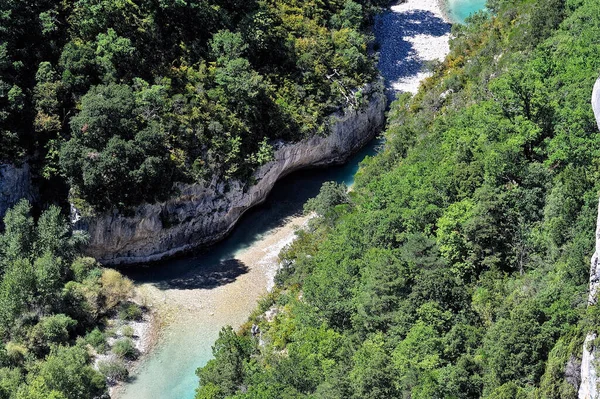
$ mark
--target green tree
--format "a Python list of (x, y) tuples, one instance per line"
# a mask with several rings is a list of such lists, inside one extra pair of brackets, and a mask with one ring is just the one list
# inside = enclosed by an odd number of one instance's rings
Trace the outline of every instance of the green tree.
[(51, 345), (62, 345), (67, 344), (72, 332), (73, 332), (77, 322), (64, 314), (57, 314), (42, 318), (29, 332), (28, 338), (30, 347), (39, 354), (47, 354)]
[(10, 263), (22, 258), (29, 258), (32, 254), (35, 238), (34, 222), (32, 217), (30, 216), (31, 206), (27, 200), (21, 200), (12, 208), (8, 210), (4, 218), (4, 232), (0, 237), (0, 246), (2, 266), (6, 268)]
[(130, 67), (131, 62), (133, 62), (135, 49), (131, 44), (131, 39), (118, 36), (114, 29), (109, 28), (106, 33), (99, 33), (96, 39), (97, 45), (95, 53), (97, 62), (99, 69), (103, 71), (103, 75), (102, 79), (104, 83), (108, 83), (117, 81), (119, 72), (127, 71)]
[(321, 217), (331, 214), (336, 206), (349, 203), (350, 201), (348, 194), (348, 187), (343, 183), (339, 184), (335, 182), (324, 182), (319, 193), (316, 197), (309, 199), (304, 206), (304, 213), (314, 212)]
[(392, 365), (391, 358), (385, 347), (385, 343), (382, 335), (378, 334), (371, 337), (364, 341), (362, 345), (355, 353), (353, 357), (353, 362), (354, 366), (350, 374), (350, 379), (353, 389), (353, 397), (360, 398), (368, 398), (373, 399), (387, 397), (395, 397), (399, 394), (395, 388), (395, 372)]
[[(197, 398), (218, 397), (222, 397), (233, 394), (238, 391), (243, 380), (245, 372), (244, 365), (250, 353), (250, 342), (247, 337), (241, 337), (236, 334), (230, 326), (223, 328), (219, 333), (219, 337), (213, 348), (213, 353), (214, 359), (210, 360), (206, 366), (195, 371), (200, 379), (200, 387), (196, 395)], [(216, 385), (219, 389), (215, 390)]]
[(50, 392), (56, 392), (62, 394), (67, 399), (93, 398), (102, 395), (106, 389), (106, 384), (101, 374), (92, 368), (89, 364), (89, 356), (85, 348), (78, 346), (71, 347), (57, 347), (51, 350), (50, 354), (40, 366), (39, 370), (35, 379), (39, 378), (43, 385), (47, 387)]

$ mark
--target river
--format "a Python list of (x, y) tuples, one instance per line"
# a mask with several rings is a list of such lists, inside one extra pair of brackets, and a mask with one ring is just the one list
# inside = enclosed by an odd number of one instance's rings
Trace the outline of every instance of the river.
[(307, 220), (302, 214), (302, 207), (306, 200), (316, 195), (324, 181), (336, 181), (351, 185), (359, 163), (365, 156), (375, 154), (379, 141), (374, 140), (342, 166), (296, 172), (278, 182), (265, 203), (250, 210), (243, 216), (231, 234), (225, 240), (210, 248), (193, 256), (164, 262), (148, 267), (131, 268), (122, 271), (134, 281), (138, 289), (159, 312), (162, 316), (170, 318), (157, 347), (134, 375), (132, 380), (118, 397), (130, 399), (192, 399), (197, 385), (195, 369), (209, 360), (211, 356), (211, 346), (218, 336), (219, 329), (226, 325), (239, 326), (247, 319), (272, 280), (279, 251), (293, 239), (295, 227), (303, 224)]
[(472, 14), (485, 8), (486, 0), (447, 0), (447, 8), (448, 16), (454, 21), (460, 23), (464, 23), (465, 19)]
[[(195, 372), (196, 368), (205, 364), (211, 357), (211, 347), (223, 326), (230, 325), (236, 328), (243, 324), (272, 283), (279, 251), (294, 238), (294, 231), (308, 221), (301, 211), (305, 201), (317, 194), (323, 182), (334, 181), (351, 185), (360, 162), (368, 155), (374, 155), (381, 142), (374, 140), (342, 166), (296, 172), (277, 183), (265, 203), (247, 212), (241, 219), (231, 234), (223, 242), (194, 255), (149, 266), (125, 269), (124, 273), (134, 281), (140, 295), (165, 321), (166, 325), (154, 350), (144, 359), (128, 384), (112, 396), (121, 399), (193, 399), (198, 382)], [(386, 81), (388, 95), (391, 99), (397, 91), (415, 92), (421, 79), (429, 74), (422, 69), (426, 61), (443, 58), (448, 51), (449, 25), (443, 19), (438, 0), (408, 0), (378, 17), (375, 26), (375, 33), (380, 46), (379, 68)]]

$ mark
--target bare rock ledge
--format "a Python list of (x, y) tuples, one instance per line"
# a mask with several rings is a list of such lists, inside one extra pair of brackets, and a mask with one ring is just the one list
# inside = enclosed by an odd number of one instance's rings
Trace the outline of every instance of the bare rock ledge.
[(303, 168), (342, 163), (379, 133), (384, 123), (386, 100), (380, 85), (374, 85), (379, 89), (369, 89), (368, 103), (358, 109), (348, 109), (343, 113), (333, 115), (329, 135), (313, 137), (296, 143), (280, 145), (275, 152), (275, 160), (260, 167), (254, 174), (255, 185), (233, 180), (225, 182), (216, 179), (206, 184), (177, 185), (179, 194), (165, 202), (139, 205), (132, 213), (126, 216), (116, 211), (109, 212), (91, 217), (80, 217), (77, 210), (72, 206), (72, 220), (75, 228), (88, 231), (91, 239), (85, 252), (106, 265), (136, 264), (155, 261), (219, 241), (228, 234), (245, 211), (264, 201), (276, 182), (285, 175)]

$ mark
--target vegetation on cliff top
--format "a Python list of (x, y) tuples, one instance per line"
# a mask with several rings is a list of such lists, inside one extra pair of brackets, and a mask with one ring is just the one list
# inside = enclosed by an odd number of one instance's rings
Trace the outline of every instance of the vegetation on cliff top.
[(71, 0), (58, 2), (43, 0), (33, 2), (5, 1), (0, 7), (0, 161), (18, 162), (25, 155), (41, 158), (40, 173), (47, 179), (59, 177), (70, 182), (75, 196), (100, 210), (116, 206), (123, 207), (168, 197), (174, 181), (210, 181), (213, 176), (243, 177), (271, 158), (274, 139), (295, 140), (327, 130), (327, 115), (362, 98), (354, 92), (375, 79), (376, 71), (366, 52), (370, 38), (364, 29), (380, 0), (249, 0), (150, 0)]
[[(600, 173), (600, 137), (590, 105), (591, 90), (600, 70), (600, 3), (596, 0), (489, 0), (490, 14), (474, 15), (466, 26), (454, 26), (450, 56), (415, 96), (403, 95), (391, 107), (384, 151), (363, 164), (349, 197), (337, 195), (342, 191), (330, 185), (307, 207), (321, 215), (282, 255), (283, 267), (277, 277), (277, 286), (241, 332), (224, 329), (214, 347), (215, 358), (197, 372), (201, 382), (196, 399), (217, 398), (531, 398), (576, 399), (579, 380), (578, 365), (585, 331), (600, 326), (595, 306), (586, 313), (589, 259), (593, 251)], [(260, 334), (252, 335), (252, 323), (259, 325)]]

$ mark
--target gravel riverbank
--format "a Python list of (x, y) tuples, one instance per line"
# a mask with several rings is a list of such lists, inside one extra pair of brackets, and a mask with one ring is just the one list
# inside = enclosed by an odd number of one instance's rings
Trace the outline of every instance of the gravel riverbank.
[(409, 0), (405, 2), (391, 6), (390, 12), (381, 15), (376, 19), (374, 29), (380, 53), (378, 67), (386, 83), (388, 99), (392, 99), (397, 92), (405, 92), (416, 93), (421, 81), (431, 75), (427, 68), (429, 62), (436, 61), (442, 61), (449, 51), (450, 24), (446, 16), (440, 0)]
[[(250, 246), (236, 253), (232, 259), (225, 260), (215, 268), (200, 268), (169, 282), (164, 286), (148, 283), (138, 285), (136, 288), (143, 302), (152, 309), (155, 319), (145, 330), (151, 337), (139, 337), (142, 341), (157, 342), (156, 349), (144, 354), (134, 369), (132, 382), (118, 387), (111, 392), (111, 397), (124, 399), (161, 397), (153, 394), (158, 388), (172, 383), (172, 378), (180, 377), (165, 365), (170, 355), (177, 351), (182, 352), (175, 355), (180, 362), (184, 361), (190, 363), (188, 378), (184, 379), (180, 387), (173, 388), (178, 392), (172, 397), (183, 397), (188, 380), (195, 379), (194, 372), (196, 366), (207, 360), (198, 357), (210, 357), (210, 352), (199, 354), (188, 348), (185, 343), (192, 345), (195, 340), (214, 342), (222, 326), (231, 325), (236, 328), (243, 324), (254, 309), (260, 297), (266, 294), (268, 289), (273, 286), (273, 281), (278, 265), (278, 253), (294, 239), (296, 230), (306, 225), (309, 216), (291, 216), (282, 221), (279, 227), (274, 228)], [(166, 367), (163, 373), (145, 372), (144, 367)], [(149, 357), (163, 357), (164, 361), (145, 362)], [(175, 371), (186, 369), (179, 364), (174, 367)], [(149, 375), (155, 376), (150, 380), (146, 380)], [(158, 333), (156, 326), (161, 326)]]

